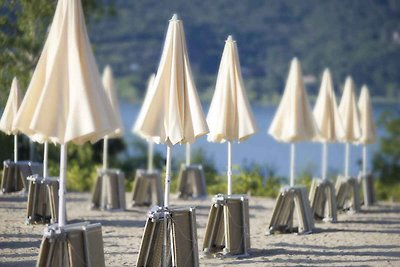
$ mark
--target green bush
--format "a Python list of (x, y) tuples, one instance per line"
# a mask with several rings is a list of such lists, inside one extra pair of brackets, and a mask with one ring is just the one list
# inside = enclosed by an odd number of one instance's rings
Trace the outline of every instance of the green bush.
[(386, 131), (386, 135), (380, 139), (379, 150), (373, 155), (373, 171), (378, 180), (375, 185), (376, 185), (377, 195), (378, 199), (400, 201), (400, 128), (400, 117), (388, 113), (384, 113), (378, 122), (383, 125)]

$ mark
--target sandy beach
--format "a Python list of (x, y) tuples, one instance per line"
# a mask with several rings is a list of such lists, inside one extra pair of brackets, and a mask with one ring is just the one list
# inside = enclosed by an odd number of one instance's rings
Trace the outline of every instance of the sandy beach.
[[(251, 247), (250, 256), (246, 258), (206, 258), (200, 250), (200, 266), (379, 266), (400, 266), (400, 204), (382, 203), (370, 208), (364, 208), (359, 214), (339, 214), (339, 223), (316, 223), (317, 229), (315, 233), (307, 235), (286, 234), (265, 236), (265, 232), (270, 218), (275, 200), (266, 198), (250, 197), (250, 219)], [(67, 205), (68, 219), (73, 222), (86, 220), (92, 222), (100, 222), (103, 227), (103, 235), (106, 266), (135, 266), (143, 230), (148, 207), (134, 207), (122, 212), (113, 212), (89, 210), (90, 193), (69, 193)], [(26, 198), (18, 195), (0, 195), (0, 266), (35, 266), (44, 227), (43, 225), (25, 225)], [(188, 201), (178, 200), (176, 196), (172, 194), (171, 203), (175, 205), (196, 206), (199, 248), (202, 246), (211, 199)], [(132, 195), (127, 194), (127, 200)]]

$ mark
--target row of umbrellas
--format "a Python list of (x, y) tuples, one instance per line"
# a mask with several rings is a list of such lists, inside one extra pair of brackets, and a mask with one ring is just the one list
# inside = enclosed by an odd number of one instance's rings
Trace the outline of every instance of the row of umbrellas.
[(311, 110), (306, 92), (305, 93), (300, 63), (297, 58), (294, 58), (291, 63), (290, 69), (284, 93), (277, 111), (268, 131), (275, 139), (282, 142), (291, 143), (291, 152), (290, 185), (294, 187), (295, 181), (295, 143), (303, 141), (317, 141), (322, 143), (322, 179), (326, 179), (327, 173), (328, 143), (341, 142), (346, 143), (344, 176), (349, 177), (350, 143), (359, 144), (364, 144), (363, 155), (363, 174), (367, 172), (366, 145), (375, 142), (376, 138), (375, 125), (373, 119), (370, 98), (368, 88), (364, 85), (362, 88), (358, 104), (356, 102), (354, 82), (350, 76), (346, 78), (343, 93), (339, 107), (337, 106), (332, 77), (329, 69), (324, 70), (318, 97), (313, 111)]
[[(59, 0), (46, 42), (24, 98), (11, 124), (14, 130), (9, 132), (15, 135), (17, 130), (25, 134), (32, 140), (45, 143), (50, 142), (60, 144), (61, 148), (60, 155), (59, 228), (66, 226), (65, 207), (67, 155), (67, 146), (70, 142), (80, 145), (86, 142), (95, 142), (104, 138), (104, 163), (103, 168), (107, 168), (107, 139), (122, 134), (123, 129), (116, 112), (117, 105), (110, 72), (106, 67), (103, 83), (102, 83), (88, 37), (80, 0)], [(209, 133), (208, 140), (214, 142), (228, 142), (228, 194), (232, 194), (231, 171), (232, 141), (243, 142), (257, 131), (255, 121), (248, 102), (241, 74), (236, 42), (230, 35), (226, 41), (220, 65), (214, 96), (206, 119), (203, 112), (190, 67), (182, 21), (175, 14), (169, 23), (161, 59), (154, 80), (149, 88), (133, 130), (148, 140), (167, 145), (166, 177), (164, 207), (169, 207), (169, 192), (171, 173), (172, 147), (177, 144), (192, 144), (199, 137)], [(291, 180), (294, 184), (294, 158), (295, 142), (317, 138), (319, 134), (319, 128), (312, 115), (304, 88), (299, 60), (293, 59), (281, 104), (268, 132), (278, 140), (292, 143), (292, 155)], [(339, 110), (345, 132), (344, 142), (358, 142), (361, 135), (358, 114), (355, 103), (353, 83), (349, 80), (346, 85)], [(13, 93), (13, 98), (18, 98), (18, 93)], [(13, 103), (6, 110), (15, 108)], [(340, 131), (339, 122), (335, 127)], [(361, 99), (368, 99), (367, 95)]]

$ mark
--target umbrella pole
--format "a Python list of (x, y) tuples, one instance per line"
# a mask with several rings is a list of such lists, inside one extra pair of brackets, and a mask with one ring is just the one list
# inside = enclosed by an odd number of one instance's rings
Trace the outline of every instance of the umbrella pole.
[(43, 176), (44, 178), (48, 177), (48, 143), (46, 140), (44, 143), (44, 148), (43, 165)]
[(327, 174), (327, 170), (328, 152), (328, 145), (327, 143), (323, 143), (322, 146), (322, 179), (325, 180), (326, 180)]
[(186, 166), (189, 166), (191, 163), (191, 146), (188, 142), (188, 144), (186, 144)]
[(231, 195), (232, 193), (232, 143), (230, 140), (228, 143), (228, 156), (227, 169), (227, 173), (228, 191), (228, 195)]
[(108, 166), (108, 136), (105, 136), (103, 140), (103, 170), (107, 170)]
[(149, 140), (148, 143), (148, 156), (147, 169), (150, 174), (153, 170), (153, 158), (154, 144), (152, 140)]
[[(170, 180), (171, 178), (171, 163), (172, 149), (172, 145), (168, 143), (167, 148), (166, 171), (165, 185), (164, 202), (164, 207), (168, 209), (169, 201)], [(167, 259), (167, 253), (168, 233), (168, 228), (167, 230), (168, 224), (168, 214), (165, 209), (164, 218), (164, 245), (163, 256), (164, 254), (163, 263), (163, 267), (167, 267), (168, 264)]]
[(18, 137), (16, 133), (14, 136), (14, 162), (16, 163), (18, 160)]
[(66, 204), (65, 196), (66, 192), (66, 181), (67, 159), (67, 143), (63, 144), (61, 144), (60, 155), (60, 171), (59, 192), (59, 220), (58, 224), (60, 228), (66, 225), (66, 220), (65, 216)]
[(348, 178), (349, 176), (349, 170), (350, 154), (350, 143), (346, 143), (345, 146), (345, 177)]
[(363, 175), (366, 176), (367, 174), (367, 146), (365, 145), (364, 144), (362, 149), (363, 157), (363, 167), (362, 165)]
[(293, 143), (291, 143), (291, 158), (290, 165), (291, 163), (290, 176), (290, 185), (292, 188), (295, 184), (295, 144)]

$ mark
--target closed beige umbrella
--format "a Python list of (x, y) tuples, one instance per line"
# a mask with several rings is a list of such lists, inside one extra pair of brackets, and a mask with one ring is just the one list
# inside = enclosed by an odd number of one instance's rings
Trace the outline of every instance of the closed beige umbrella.
[(297, 58), (294, 58), (291, 63), (290, 69), (284, 93), (281, 101), (269, 129), (268, 133), (278, 141), (291, 143), (291, 162), (290, 185), (294, 187), (295, 179), (295, 142), (311, 140), (318, 138), (318, 129), (314, 119), (304, 87), (300, 63)]
[[(146, 140), (148, 144), (148, 155), (147, 170), (149, 173), (153, 171), (154, 143), (152, 139), (150, 138)], [(147, 98), (150, 98), (152, 95), (152, 87), (154, 83), (155, 77), (155, 73), (152, 73), (149, 77), (147, 84), (147, 86), (146, 93), (144, 98), (144, 102), (151, 101)], [(135, 130), (135, 124), (132, 129), (133, 134), (134, 133), (138, 133)]]
[[(158, 69), (154, 82), (145, 99), (134, 127), (135, 132), (147, 139), (151, 139), (157, 143), (163, 143), (167, 145), (166, 179), (165, 183), (164, 206), (166, 209), (169, 205), (169, 197), (171, 173), (171, 162), (172, 146), (178, 143), (192, 143), (199, 137), (208, 133), (208, 128), (194, 82), (192, 75), (187, 51), (184, 31), (182, 21), (178, 19), (177, 15), (174, 15), (169, 23), (163, 50)], [(165, 218), (164, 223), (164, 267), (167, 263), (167, 221)]]
[(323, 73), (322, 80), (319, 92), (315, 106), (313, 112), (316, 123), (319, 130), (319, 134), (315, 141), (322, 142), (322, 179), (326, 180), (327, 171), (328, 151), (328, 143), (336, 142), (342, 138), (344, 134), (343, 126), (342, 126), (335, 95), (333, 83), (331, 75), (329, 69), (325, 69)]
[(61, 144), (60, 167), (59, 216), (59, 227), (65, 226), (65, 207), (67, 148), (67, 143), (71, 142), (79, 144), (89, 141), (94, 142), (115, 131), (119, 127), (115, 122), (113, 110), (103, 87), (88, 37), (82, 8), (80, 0), (59, 0), (57, 6), (53, 21), (46, 42), (27, 91), (18, 113), (14, 126), (34, 140), (39, 141), (49, 141)]
[(134, 127), (135, 132), (147, 139), (151, 139), (157, 143), (163, 143), (167, 145), (167, 160), (165, 196), (164, 205), (168, 208), (169, 200), (170, 170), (171, 158), (171, 150), (172, 146), (178, 143), (193, 143), (199, 137), (208, 133), (208, 129), (194, 82), (190, 67), (182, 21), (177, 19), (175, 14), (170, 21), (162, 54), (158, 70), (151, 90), (146, 97), (143, 104)]
[(220, 64), (214, 95), (210, 107), (207, 117), (207, 122), (210, 128), (210, 132), (208, 136), (208, 141), (222, 143), (228, 141), (228, 164), (227, 168), (228, 186), (228, 195), (232, 195), (232, 182), (231, 178), (232, 174), (231, 163), (232, 153), (231, 149), (233, 141), (241, 142), (245, 140), (256, 133), (257, 129), (252, 111), (250, 107), (242, 77), (236, 41), (233, 40), (232, 36), (229, 36), (226, 41)]
[(341, 140), (342, 142), (346, 143), (345, 152), (345, 177), (348, 178), (349, 176), (350, 149), (350, 143), (356, 143), (359, 139), (361, 135), (360, 123), (358, 109), (356, 100), (355, 95), (355, 86), (352, 79), (349, 75), (346, 79), (342, 96), (339, 107), (339, 111), (344, 131), (344, 134)]
[(375, 143), (376, 139), (376, 127), (374, 122), (371, 103), (369, 91), (366, 85), (363, 85), (359, 99), (358, 104), (359, 111), (360, 113), (360, 117), (361, 135), (358, 142), (363, 145), (363, 175), (367, 175), (367, 145), (370, 144)]
[(111, 67), (108, 65), (104, 68), (102, 80), (104, 88), (109, 99), (114, 113), (115, 121), (117, 125), (117, 129), (112, 133), (104, 137), (103, 144), (103, 168), (105, 171), (108, 167), (108, 139), (113, 138), (118, 138), (122, 136), (124, 132), (124, 129), (121, 117), (118, 100), (112, 71)]
[(21, 101), (21, 93), (18, 86), (18, 81), (16, 77), (13, 77), (12, 83), (8, 99), (1, 118), (0, 121), (0, 130), (4, 132), (5, 134), (10, 135), (14, 135), (14, 162), (18, 162), (18, 137), (17, 139), (18, 130), (13, 124), (19, 108)]

